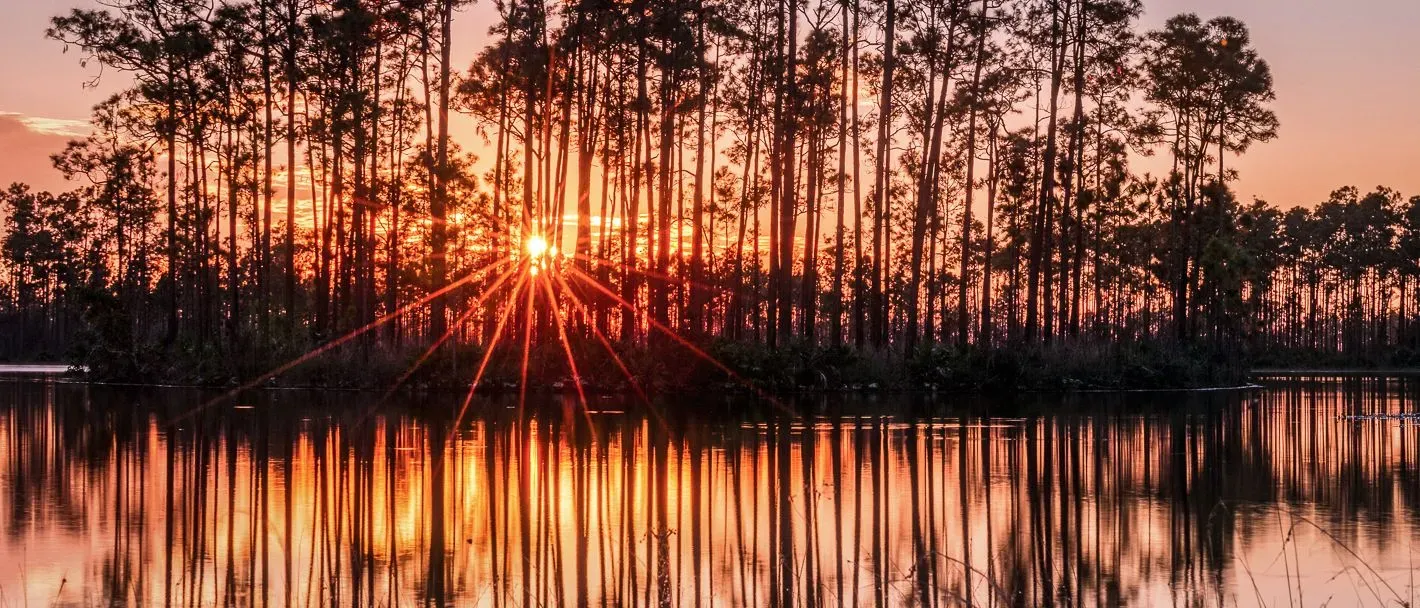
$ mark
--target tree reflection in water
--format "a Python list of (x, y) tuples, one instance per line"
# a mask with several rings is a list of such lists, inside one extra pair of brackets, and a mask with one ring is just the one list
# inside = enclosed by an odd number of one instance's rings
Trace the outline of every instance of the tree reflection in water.
[(494, 399), (454, 430), (451, 403), (371, 409), (351, 394), (256, 393), (249, 408), (214, 408), (169, 424), (202, 397), (182, 390), (135, 392), (52, 384), (0, 383), (0, 562), (0, 604), (66, 604), (368, 606), (422, 605), (537, 606), (924, 606), (1315, 605), (1337, 597), (1349, 604), (1388, 605), (1412, 599), (1411, 564), (1420, 512), (1420, 426), (1401, 420), (1354, 420), (1347, 416), (1413, 412), (1417, 386), (1407, 381), (1349, 379), (1282, 383), (1252, 394), (1080, 396), (1008, 405), (1008, 418), (982, 418), (982, 404), (822, 398), (803, 403), (803, 418), (679, 414), (704, 407), (667, 403), (658, 414), (577, 414), (560, 402), (521, 414)]

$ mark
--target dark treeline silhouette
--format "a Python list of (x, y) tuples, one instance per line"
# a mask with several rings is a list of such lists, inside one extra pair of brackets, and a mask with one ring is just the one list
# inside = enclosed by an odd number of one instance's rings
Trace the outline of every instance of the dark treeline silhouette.
[[(1413, 413), (1419, 393), (1414, 379), (1296, 382), (1254, 393), (1049, 398), (1017, 406), (1016, 419), (981, 418), (932, 403), (878, 402), (872, 414), (712, 421), (685, 415), (696, 408), (666, 408), (658, 415), (583, 416), (569, 397), (544, 410), (504, 408), (510, 400), (479, 402), (471, 419), (455, 425), (447, 407), (414, 411), (326, 394), (264, 392), (247, 396), (251, 409), (191, 409), (197, 393), (26, 383), (0, 383), (0, 553), (0, 583), (11, 602), (81, 603), (84, 599), (136, 605), (846, 606), (1246, 606), (1299, 605), (1334, 596), (1360, 606), (1402, 605), (1416, 589), (1404, 566), (1418, 536), (1420, 428), (1399, 420), (1345, 420), (1346, 416)], [(838, 396), (809, 399), (833, 412)]]
[[(457, 19), (475, 14), (460, 0), (113, 0), (98, 8), (55, 16), (47, 35), (131, 86), (95, 108), (92, 133), (52, 159), (76, 189), (56, 195), (13, 185), (4, 195), (4, 259), (0, 266), (0, 350), (12, 357), (71, 356), (110, 376), (162, 375), (164, 365), (253, 373), (363, 327), (361, 356), (440, 343), (487, 345), (525, 330), (531, 343), (595, 337), (624, 349), (665, 344), (671, 331), (696, 343), (851, 348), (853, 353), (992, 352), (1029, 352), (1062, 345), (1205, 344), (1214, 351), (1377, 356), (1414, 341), (1412, 323), (1420, 207), (1385, 189), (1365, 198), (1347, 189), (1311, 212), (1234, 200), (1226, 160), (1277, 134), (1270, 72), (1239, 20), (1178, 15), (1156, 31), (1141, 30), (1139, 0), (507, 1), (476, 9), (493, 22), (473, 59), (453, 57)], [(1130, 161), (1155, 153), (1171, 163), (1162, 177), (1136, 171)], [(549, 272), (523, 280), (530, 265)]]

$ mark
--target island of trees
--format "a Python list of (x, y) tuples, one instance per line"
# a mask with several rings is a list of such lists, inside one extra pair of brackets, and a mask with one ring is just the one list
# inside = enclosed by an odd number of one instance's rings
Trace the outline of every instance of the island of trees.
[[(52, 194), (15, 183), (1, 194), (0, 355), (15, 359), (67, 357), (101, 377), (241, 382), (312, 352), (329, 361), (327, 383), (400, 375), (427, 359), (467, 377), (490, 345), (506, 349), (493, 368), (528, 355), (544, 378), (674, 375), (676, 362), (712, 359), (721, 372), (793, 384), (804, 372), (831, 384), (892, 380), (910, 384), (985, 384), (1053, 370), (1057, 381), (1186, 383), (1216, 379), (1256, 363), (1405, 364), (1420, 341), (1414, 301), (1420, 258), (1420, 197), (1342, 187), (1321, 203), (1287, 209), (1234, 197), (1229, 160), (1278, 133), (1271, 74), (1241, 21), (1181, 14), (1150, 30), (1140, 26), (1140, 0), (504, 0), (473, 7), (463, 0), (112, 0), (54, 17), (47, 35), (101, 75), (130, 85), (93, 109), (91, 133), (52, 158), (74, 189)], [(458, 19), (482, 19), (478, 40), (458, 40)]]

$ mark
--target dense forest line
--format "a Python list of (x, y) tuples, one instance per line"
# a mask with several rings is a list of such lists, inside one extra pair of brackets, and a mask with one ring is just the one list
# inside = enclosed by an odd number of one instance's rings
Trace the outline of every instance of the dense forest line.
[[(1278, 134), (1271, 73), (1241, 21), (1184, 14), (1145, 31), (1140, 0), (497, 0), (485, 44), (473, 58), (453, 58), (454, 21), (471, 13), (463, 0), (107, 0), (100, 8), (55, 16), (47, 35), (132, 86), (94, 108), (91, 133), (52, 158), (76, 189), (56, 195), (13, 184), (1, 198), (4, 240), (0, 274), (0, 353), (15, 359), (66, 355), (110, 377), (248, 377), (332, 342), (351, 344), (359, 360), (492, 345), (631, 354), (701, 347), (738, 368), (751, 352), (933, 362), (1005, 353), (1120, 352), (1142, 345), (1230, 362), (1264, 359), (1403, 363), (1417, 342), (1414, 296), (1420, 271), (1420, 198), (1343, 188), (1310, 210), (1235, 200), (1229, 159)], [(450, 129), (463, 115), (477, 125), (477, 137), (457, 142)], [(1168, 171), (1156, 176), (1130, 165), (1149, 155)]]

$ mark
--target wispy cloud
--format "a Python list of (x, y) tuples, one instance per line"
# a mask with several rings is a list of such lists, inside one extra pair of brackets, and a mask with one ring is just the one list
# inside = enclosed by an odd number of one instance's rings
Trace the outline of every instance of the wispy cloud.
[(0, 111), (0, 117), (6, 118), (17, 121), (29, 130), (37, 134), (67, 137), (81, 137), (87, 135), (91, 128), (87, 121), (81, 120), (34, 116), (11, 112)]
[(6, 187), (13, 182), (24, 182), (39, 190), (63, 191), (73, 187), (51, 164), (49, 155), (63, 150), (67, 141), (85, 135), (89, 132), (88, 125), (82, 121), (29, 116), (24, 114), (0, 111), (0, 188)]

